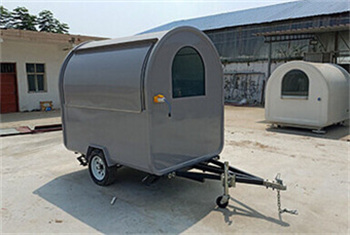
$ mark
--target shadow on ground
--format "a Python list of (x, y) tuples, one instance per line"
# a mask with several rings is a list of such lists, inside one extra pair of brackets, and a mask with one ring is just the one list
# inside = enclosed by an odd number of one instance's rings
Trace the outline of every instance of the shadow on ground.
[[(112, 185), (108, 187), (101, 187), (93, 184), (89, 177), (86, 169), (69, 174), (61, 176), (44, 185), (33, 192), (84, 223), (103, 233), (180, 233), (191, 227), (214, 210), (223, 213), (226, 223), (230, 224), (233, 216), (246, 216), (258, 218), (283, 226), (288, 226), (290, 225), (272, 218), (266, 217), (248, 206), (234, 199), (234, 203), (238, 205), (233, 207), (231, 205), (226, 209), (216, 209), (215, 200), (218, 195), (222, 192), (221, 184), (216, 181), (208, 181), (203, 184), (179, 178), (171, 179), (162, 178), (155, 183), (149, 186), (142, 184), (141, 180), (147, 174), (128, 168), (120, 168), (118, 174), (118, 180)], [(112, 206), (111, 201), (114, 196), (118, 198)], [(230, 208), (234, 209), (232, 212)]]
[(312, 137), (328, 139), (350, 141), (350, 130), (348, 126), (338, 125), (334, 125), (324, 128), (325, 133), (323, 134), (319, 134), (312, 132), (313, 131), (309, 129), (290, 127), (271, 127), (270, 125), (265, 129), (270, 132), (289, 134), (304, 136), (308, 136)]
[[(236, 216), (253, 217), (258, 219), (262, 219), (279, 225), (285, 227), (289, 227), (290, 225), (282, 220), (282, 219), (281, 215), (279, 219), (277, 219), (266, 216), (260, 213), (256, 210), (241, 202), (231, 197), (231, 201), (227, 208), (228, 209), (223, 210), (222, 211), (225, 218), (225, 222), (229, 224), (229, 225), (232, 224), (232, 217)], [(218, 208), (214, 210), (222, 210), (220, 209)], [(237, 205), (231, 205), (234, 203), (231, 202), (233, 202)]]
[[(52, 111), (45, 112), (41, 111), (23, 112), (10, 113), (2, 114), (0, 115), (1, 123), (18, 122), (23, 122), (27, 121), (44, 119), (51, 118), (59, 118), (61, 117), (61, 113), (60, 110), (54, 110)], [(39, 123), (40, 125), (40, 120)]]

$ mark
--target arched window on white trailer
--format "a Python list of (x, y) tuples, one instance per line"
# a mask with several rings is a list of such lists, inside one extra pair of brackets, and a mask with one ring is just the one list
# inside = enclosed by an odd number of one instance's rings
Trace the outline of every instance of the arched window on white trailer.
[(309, 92), (309, 79), (305, 72), (295, 69), (290, 71), (285, 74), (282, 80), (282, 88), (281, 92), (282, 98), (294, 97), (299, 98), (308, 98)]

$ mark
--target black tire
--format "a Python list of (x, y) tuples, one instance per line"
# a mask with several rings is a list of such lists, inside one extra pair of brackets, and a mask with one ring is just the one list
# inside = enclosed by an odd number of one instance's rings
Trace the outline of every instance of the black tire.
[(228, 205), (229, 201), (227, 201), (227, 202), (222, 204), (221, 201), (223, 197), (224, 196), (220, 196), (216, 199), (216, 203), (218, 207), (222, 208), (226, 208)]
[(112, 184), (115, 180), (116, 178), (116, 174), (118, 166), (116, 165), (117, 166), (108, 167), (107, 163), (104, 156), (103, 152), (99, 150), (94, 150), (89, 154), (88, 158), (89, 162), (89, 172), (92, 179), (96, 184), (102, 186), (106, 186)]

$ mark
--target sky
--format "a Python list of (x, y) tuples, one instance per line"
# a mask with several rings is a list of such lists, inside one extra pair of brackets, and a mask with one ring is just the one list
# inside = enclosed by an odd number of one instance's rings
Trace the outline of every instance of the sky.
[(95, 1), (89, 0), (0, 0), (1, 5), (11, 11), (18, 6), (22, 6), (28, 9), (30, 14), (36, 15), (43, 10), (50, 10), (59, 21), (68, 24), (70, 28), (68, 33), (75, 34), (113, 38), (135, 35), (136, 34), (161, 25), (175, 21), (228, 12), (294, 1), (292, 0), (195, 0), (162, 0), (132, 0), (128, 1), (108, 0)]

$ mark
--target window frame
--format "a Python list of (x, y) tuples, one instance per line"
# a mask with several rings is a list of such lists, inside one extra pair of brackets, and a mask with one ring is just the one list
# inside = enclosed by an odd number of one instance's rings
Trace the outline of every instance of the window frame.
[[(207, 89), (206, 78), (206, 70), (204, 61), (202, 56), (198, 50), (192, 46), (188, 45), (185, 46), (181, 47), (176, 53), (172, 61), (171, 72), (171, 85), (172, 99), (192, 98), (199, 97), (205, 97), (207, 93), (206, 87)], [(203, 93), (198, 95), (193, 95), (179, 96), (175, 96), (174, 89), (174, 76), (173, 72), (175, 59), (178, 54), (184, 49), (186, 49), (187, 48), (192, 49), (200, 59), (203, 71)]]
[[(289, 70), (287, 73), (286, 72), (282, 78), (281, 83), (281, 99), (297, 99), (306, 100), (309, 98), (310, 82), (309, 76), (303, 71), (299, 69), (291, 69), (293, 70)], [(287, 80), (287, 77), (286, 76), (292, 72), (297, 72), (302, 73), (307, 80), (307, 93), (306, 95), (294, 94), (284, 94), (286, 91), (285, 92), (284, 87), (283, 85), (286, 78)], [(301, 92), (300, 89), (299, 92)], [(291, 79), (290, 77), (289, 79)]]
[[(25, 63), (25, 68), (26, 72), (28, 93), (43, 93), (47, 92), (46, 71), (46, 67), (45, 63)], [(35, 90), (30, 90), (29, 83), (29, 76), (34, 76), (34, 78)], [(43, 76), (43, 90), (39, 90), (38, 77), (36, 76), (41, 75)], [(28, 65), (33, 65), (34, 67), (34, 72), (29, 72), (27, 68)], [(42, 65), (43, 67), (43, 72), (37, 72), (37, 65)]]

